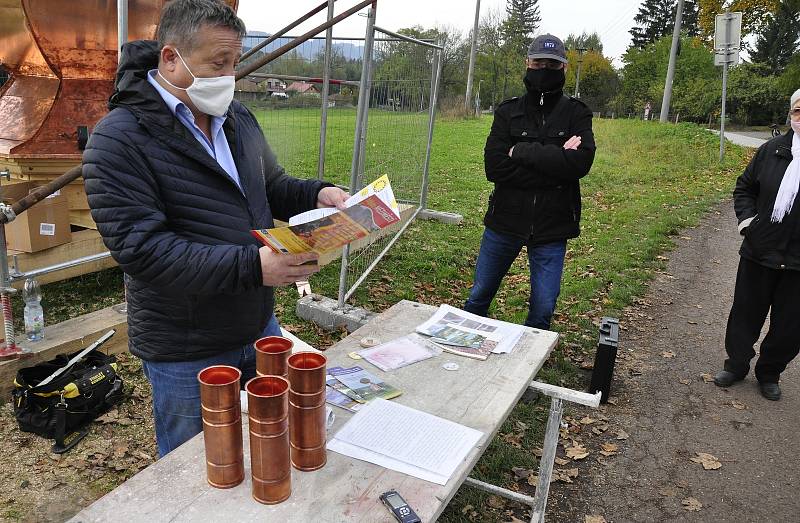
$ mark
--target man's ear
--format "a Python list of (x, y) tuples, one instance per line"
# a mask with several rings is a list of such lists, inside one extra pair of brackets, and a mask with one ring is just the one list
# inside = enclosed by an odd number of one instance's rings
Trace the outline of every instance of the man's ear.
[(166, 71), (174, 72), (178, 66), (179, 56), (171, 46), (164, 46), (160, 52), (160, 63)]

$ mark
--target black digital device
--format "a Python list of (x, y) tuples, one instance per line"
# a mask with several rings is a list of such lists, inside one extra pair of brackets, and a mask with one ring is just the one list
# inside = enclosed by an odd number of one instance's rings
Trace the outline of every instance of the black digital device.
[(400, 494), (393, 490), (391, 490), (381, 494), (380, 499), (383, 503), (400, 523), (421, 523), (420, 519), (403, 498)]

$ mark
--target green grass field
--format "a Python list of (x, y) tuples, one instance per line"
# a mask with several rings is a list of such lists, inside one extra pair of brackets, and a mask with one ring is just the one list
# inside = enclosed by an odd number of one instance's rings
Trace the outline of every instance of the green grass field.
[[(582, 184), (584, 207), (581, 238), (570, 241), (562, 289), (553, 328), (562, 334), (561, 342), (538, 378), (546, 382), (582, 388), (585, 378), (576, 363), (591, 358), (596, 337), (596, 323), (602, 315), (616, 316), (637, 297), (662, 263), (658, 255), (672, 247), (672, 236), (683, 228), (695, 224), (705, 211), (731, 193), (735, 177), (742, 171), (747, 155), (743, 149), (731, 145), (724, 164), (717, 162), (718, 138), (699, 127), (689, 124), (670, 125), (624, 120), (599, 120), (594, 123), (598, 152), (592, 171)], [(476, 120), (437, 121), (430, 170), (429, 208), (463, 214), (465, 220), (459, 227), (421, 221), (413, 224), (350, 302), (380, 312), (403, 298), (436, 305), (443, 303), (461, 306), (468, 294), (482, 230), (482, 219), (492, 187), (483, 174), (482, 149), (492, 118)], [(526, 482), (514, 486), (512, 466), (537, 467), (532, 451), (540, 444), (547, 404), (541, 401), (518, 405), (472, 474), (476, 477), (531, 493)], [(43, 304), (49, 324), (121, 301), (120, 271), (113, 270), (45, 287)], [(316, 177), (318, 117), (314, 111), (298, 110), (284, 118), (264, 119), (266, 135), (280, 157), (285, 150), (287, 172)], [(377, 165), (373, 172), (391, 171), (406, 162), (401, 144), (404, 137), (393, 114), (375, 113), (369, 145)], [(332, 116), (328, 155), (332, 182), (348, 183), (352, 151), (354, 111), (339, 110)], [(523, 254), (514, 264), (490, 312), (496, 318), (521, 323), (525, 318), (528, 287), (526, 259)], [(327, 333), (295, 316), (296, 291), (288, 288), (279, 290), (276, 311), (282, 325), (313, 345), (327, 347), (345, 335), (341, 332)], [(504, 517), (502, 511), (488, 506), (484, 494), (463, 487), (441, 519), (450, 523), (463, 520), (498, 521)], [(339, 266), (333, 263), (310, 280), (314, 291), (334, 298), (337, 294)], [(22, 318), (18, 299), (17, 318)], [(410, 126), (420, 128), (416, 120)]]

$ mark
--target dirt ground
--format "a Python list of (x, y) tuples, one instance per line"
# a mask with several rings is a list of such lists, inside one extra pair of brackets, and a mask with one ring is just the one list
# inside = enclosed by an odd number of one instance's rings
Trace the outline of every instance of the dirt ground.
[(593, 523), (690, 521), (717, 522), (797, 522), (800, 509), (797, 486), (800, 482), (800, 460), (796, 455), (800, 440), (800, 362), (795, 361), (782, 376), (783, 399), (774, 403), (761, 397), (753, 375), (728, 389), (717, 388), (710, 380), (724, 360), (724, 332), (733, 294), (740, 239), (736, 230), (731, 201), (724, 202), (696, 228), (682, 232), (676, 250), (669, 255), (668, 268), (653, 281), (646, 295), (621, 317), (622, 332), (612, 397), (614, 402), (598, 410), (574, 409), (561, 440), (568, 451), (576, 439), (586, 449), (562, 468), (574, 467), (571, 482), (552, 483), (548, 521)]

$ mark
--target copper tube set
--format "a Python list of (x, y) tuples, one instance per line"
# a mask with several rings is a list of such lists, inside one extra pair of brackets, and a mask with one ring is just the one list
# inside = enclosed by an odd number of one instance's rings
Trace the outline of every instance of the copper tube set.
[[(266, 504), (276, 504), (286, 500), (291, 495), (291, 465), (304, 472), (322, 468), (326, 462), (326, 422), (325, 408), (326, 358), (321, 354), (310, 352), (291, 354), (293, 345), (291, 340), (278, 336), (270, 336), (255, 341), (257, 376), (246, 383), (245, 388), (248, 399), (252, 494), (256, 501)], [(202, 370), (199, 375), (208, 484), (217, 488), (231, 488), (244, 481), (243, 446), (240, 395), (241, 370), (230, 366), (216, 365)]]

